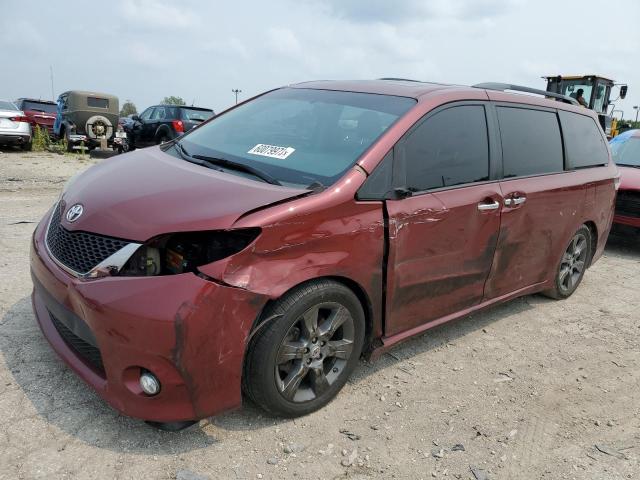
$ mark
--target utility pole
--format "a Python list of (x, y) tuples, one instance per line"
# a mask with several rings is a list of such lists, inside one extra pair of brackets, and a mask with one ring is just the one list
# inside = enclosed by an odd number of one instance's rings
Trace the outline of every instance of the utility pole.
[(640, 110), (640, 106), (633, 106), (633, 109), (637, 110), (636, 111), (635, 121), (637, 124), (638, 120), (638, 114)]
[(238, 101), (238, 94), (242, 92), (242, 90), (238, 89), (232, 89), (232, 93), (236, 94), (235, 95), (235, 102), (237, 105)]
[(51, 89), (52, 101), (55, 101), (54, 87), (53, 72), (52, 66), (50, 64), (50, 71)]

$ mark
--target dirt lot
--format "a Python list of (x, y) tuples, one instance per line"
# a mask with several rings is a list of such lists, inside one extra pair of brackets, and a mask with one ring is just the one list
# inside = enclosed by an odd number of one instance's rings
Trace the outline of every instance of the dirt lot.
[(67, 178), (95, 162), (87, 158), (14, 152), (0, 154), (0, 479), (31, 478), (201, 478), (314, 478), (599, 479), (640, 478), (640, 243), (611, 239), (604, 256), (587, 274), (581, 287), (568, 301), (558, 302), (532, 295), (432, 331), (401, 346), (374, 364), (362, 363), (337, 400), (316, 414), (292, 421), (271, 419), (249, 404), (241, 411), (210, 419), (177, 434), (155, 431), (142, 422), (119, 416), (60, 362), (40, 333), (30, 308), (29, 243), (35, 224), (54, 201)]

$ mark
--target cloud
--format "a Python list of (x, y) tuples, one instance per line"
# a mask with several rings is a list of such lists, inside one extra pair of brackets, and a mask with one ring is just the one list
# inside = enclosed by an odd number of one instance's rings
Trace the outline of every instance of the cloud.
[(142, 66), (148, 67), (159, 68), (168, 64), (163, 58), (161, 53), (152, 47), (145, 43), (139, 42), (134, 42), (129, 46), (128, 50), (130, 57), (134, 62)]
[(370, 23), (423, 22), (433, 20), (451, 19), (465, 21), (480, 21), (502, 15), (507, 13), (515, 7), (522, 4), (523, 0), (458, 0), (454, 2), (449, 0), (406, 0), (397, 2), (386, 0), (328, 0), (329, 12), (343, 19), (356, 23)]
[(287, 28), (281, 27), (270, 27), (267, 31), (268, 46), (274, 51), (281, 54), (294, 56), (299, 54), (302, 52), (302, 48), (294, 32)]
[(185, 28), (193, 26), (198, 23), (197, 17), (188, 9), (179, 2), (179, 7), (164, 2), (160, 0), (122, 0), (122, 6), (121, 13), (127, 22), (154, 28)]

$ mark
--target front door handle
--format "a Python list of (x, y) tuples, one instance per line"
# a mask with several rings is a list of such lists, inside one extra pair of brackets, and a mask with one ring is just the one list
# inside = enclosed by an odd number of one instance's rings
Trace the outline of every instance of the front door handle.
[(492, 203), (487, 203), (483, 202), (479, 203), (477, 207), (479, 211), (484, 211), (495, 210), (499, 208), (500, 208), (500, 204), (497, 200)]

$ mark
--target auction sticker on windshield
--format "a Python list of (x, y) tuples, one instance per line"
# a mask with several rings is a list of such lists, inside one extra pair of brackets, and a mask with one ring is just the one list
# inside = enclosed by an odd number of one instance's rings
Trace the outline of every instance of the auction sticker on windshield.
[(292, 147), (286, 147), (263, 144), (258, 144), (251, 149), (246, 153), (280, 159), (285, 159), (296, 150)]

